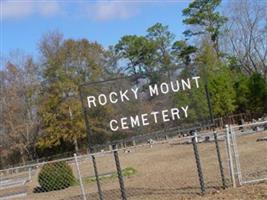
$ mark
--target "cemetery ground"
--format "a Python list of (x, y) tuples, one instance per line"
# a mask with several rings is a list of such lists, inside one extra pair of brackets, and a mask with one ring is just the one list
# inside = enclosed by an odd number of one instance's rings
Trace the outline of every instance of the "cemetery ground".
[[(229, 187), (224, 190), (222, 186), (215, 146), (214, 142), (207, 142), (199, 143), (198, 146), (206, 188), (206, 195), (201, 195), (195, 160), (193, 151), (192, 144), (184, 144), (182, 139), (177, 140), (169, 139), (167, 143), (155, 144), (151, 147), (147, 145), (141, 147), (133, 148), (130, 152), (118, 151), (122, 169), (131, 169), (125, 172), (124, 177), (124, 182), (128, 199), (135, 200), (192, 199), (206, 200), (221, 199), (240, 199), (244, 200), (259, 199), (267, 199), (267, 182), (243, 185), (240, 187), (232, 188), (228, 165), (227, 153), (224, 139), (219, 142), (225, 175)], [(249, 180), (259, 176), (263, 176), (267, 177), (267, 157), (266, 153), (267, 147), (267, 141), (262, 141), (256, 142), (258, 138), (266, 137), (267, 131), (259, 131), (251, 134), (243, 136), (237, 139), (237, 143), (239, 152), (241, 169), (243, 178)], [(115, 200), (120, 199), (119, 183), (117, 177), (113, 175), (116, 169), (112, 152), (96, 156), (97, 165), (100, 176), (102, 190), (104, 195), (104, 199), (111, 200)], [(71, 200), (75, 200), (82, 199), (79, 185), (75, 185), (65, 189), (51, 192), (33, 193), (34, 188), (38, 185), (38, 174), (39, 168), (33, 171), (32, 180), (18, 189), (25, 190), (27, 196), (14, 199), (41, 200), (49, 199), (58, 200), (64, 199)], [(87, 199), (98, 199), (97, 187), (94, 178), (94, 174), (91, 159), (79, 160), (79, 165)], [(75, 174), (74, 164), (70, 162), (70, 166), (72, 166)], [(14, 193), (15, 188), (11, 189)], [(0, 190), (0, 194), (4, 192)]]

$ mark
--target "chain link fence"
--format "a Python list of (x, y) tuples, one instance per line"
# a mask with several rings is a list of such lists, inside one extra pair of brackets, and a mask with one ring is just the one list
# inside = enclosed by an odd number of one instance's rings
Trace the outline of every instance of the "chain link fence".
[(202, 193), (215, 191), (224, 187), (222, 179), (229, 185), (228, 164), (226, 156), (225, 141), (225, 130), (217, 133), (218, 145), (222, 163), (218, 162), (218, 157), (213, 130), (209, 132), (205, 131), (196, 133), (182, 137), (181, 134), (163, 137), (156, 137), (153, 139), (149, 139), (144, 143), (136, 141), (127, 142), (107, 147), (98, 153), (83, 155), (75, 155), (70, 158), (35, 164), (16, 168), (12, 168), (0, 171), (1, 176), (0, 187), (0, 199), (16, 199), (39, 200), (46, 199), (61, 200), (65, 199), (70, 200), (82, 200), (95, 199), (106, 200), (129, 199), (133, 200), (146, 199), (164, 199), (191, 198)]
[(185, 134), (180, 133), (176, 135), (172, 134), (164, 137), (155, 137), (142, 143), (137, 139), (130, 142), (126, 141), (105, 147), (96, 154), (75, 155), (69, 158), (2, 170), (0, 172), (0, 200), (12, 199), (39, 200), (45, 199), (62, 200), (87, 200), (91, 199), (110, 200), (136, 200), (145, 199), (149, 200), (176, 199), (191, 199), (200, 194), (215, 192), (228, 186), (260, 181), (267, 179), (267, 170), (266, 166), (267, 158), (264, 152), (266, 152), (267, 122), (262, 122), (237, 126), (232, 126), (216, 131), (202, 131)]

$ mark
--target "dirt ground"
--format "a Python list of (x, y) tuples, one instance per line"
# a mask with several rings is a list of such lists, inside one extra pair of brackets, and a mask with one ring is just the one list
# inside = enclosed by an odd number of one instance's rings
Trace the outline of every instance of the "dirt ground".
[[(147, 146), (140, 148), (132, 149), (130, 153), (119, 152), (119, 156), (122, 168), (131, 167), (136, 170), (136, 174), (124, 178), (124, 183), (126, 190), (128, 200), (171, 200), (175, 199), (180, 200), (190, 199), (209, 200), (223, 199), (250, 200), (267, 199), (267, 182), (255, 184), (246, 185), (236, 188), (232, 188), (229, 174), (228, 163), (225, 145), (225, 141), (219, 142), (223, 163), (224, 171), (228, 187), (225, 191), (221, 187), (222, 185), (215, 146), (213, 142), (197, 144), (199, 151), (206, 189), (206, 195), (200, 195), (200, 189), (193, 149), (191, 144), (180, 144), (174, 141), (164, 144), (156, 144), (151, 148)], [(256, 142), (257, 139), (267, 135), (266, 131), (243, 136), (237, 137), (237, 144), (243, 181), (248, 181), (263, 177), (267, 177), (267, 141), (261, 142)], [(16, 199), (39, 200), (50, 199), (52, 200), (71, 199), (75, 200), (82, 199), (79, 186), (74, 186), (64, 190), (42, 193), (32, 193), (34, 187), (38, 186), (37, 177), (38, 172), (34, 174), (33, 181), (27, 184), (27, 197)], [(101, 187), (103, 194), (105, 200), (115, 200), (120, 199), (119, 181), (116, 178), (101, 181)], [(96, 157), (98, 171), (100, 175), (115, 172), (116, 168), (112, 152), (107, 154)], [(90, 177), (94, 176), (91, 159), (86, 159), (79, 161), (82, 177)], [(94, 182), (88, 183), (84, 181), (85, 192), (89, 200), (98, 198), (97, 188)], [(71, 164), (75, 173), (76, 173), (75, 165)]]

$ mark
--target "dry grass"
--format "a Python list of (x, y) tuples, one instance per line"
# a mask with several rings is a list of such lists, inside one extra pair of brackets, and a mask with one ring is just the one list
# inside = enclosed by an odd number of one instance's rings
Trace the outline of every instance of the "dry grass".
[[(164, 144), (153, 145), (153, 149), (148, 146), (136, 149), (130, 153), (119, 153), (122, 168), (131, 167), (138, 171), (135, 175), (125, 178), (125, 186), (129, 200), (150, 200), (185, 199), (201, 199), (205, 200), (218, 199), (242, 199), (246, 200), (255, 199), (267, 199), (267, 183), (243, 186), (236, 189), (230, 188), (223, 190), (220, 188), (221, 182), (214, 143), (202, 143), (198, 145), (201, 157), (201, 161), (208, 193), (204, 196), (199, 195), (199, 184), (192, 147), (192, 145)], [(266, 136), (267, 132), (260, 132), (255, 134), (240, 137), (237, 138), (240, 156), (241, 170), (243, 174), (243, 180), (249, 180), (258, 177), (267, 176), (267, 157), (266, 153), (267, 147), (267, 142), (256, 142), (256, 138)], [(36, 172), (32, 182), (27, 184), (28, 196), (24, 199), (31, 200), (39, 200), (49, 199), (53, 200), (62, 199), (79, 199), (80, 190), (79, 186), (70, 187), (64, 190), (44, 193), (32, 193), (33, 188), (38, 185)], [(120, 199), (119, 184), (117, 178), (103, 180), (101, 184), (105, 199), (110, 200)], [(116, 171), (113, 154), (106, 154), (105, 156), (97, 157), (97, 163), (99, 174), (111, 173)], [(85, 160), (80, 162), (81, 173), (83, 177), (88, 177), (93, 176), (93, 168), (90, 160)], [(97, 189), (95, 183), (85, 183), (85, 189), (89, 199), (97, 199)], [(224, 140), (220, 144), (224, 167), (226, 176), (229, 183), (228, 165)], [(76, 172), (74, 165), (73, 170)]]

